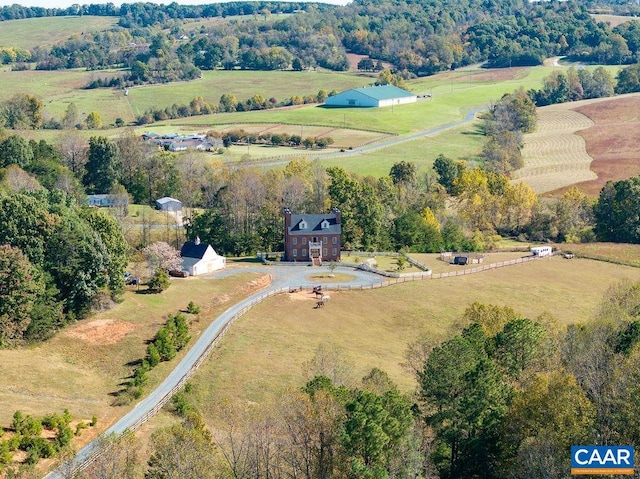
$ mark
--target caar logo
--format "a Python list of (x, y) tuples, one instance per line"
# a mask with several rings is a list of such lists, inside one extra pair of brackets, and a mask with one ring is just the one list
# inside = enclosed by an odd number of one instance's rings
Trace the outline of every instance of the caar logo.
[(571, 475), (633, 475), (634, 471), (634, 450), (633, 446), (571, 446)]

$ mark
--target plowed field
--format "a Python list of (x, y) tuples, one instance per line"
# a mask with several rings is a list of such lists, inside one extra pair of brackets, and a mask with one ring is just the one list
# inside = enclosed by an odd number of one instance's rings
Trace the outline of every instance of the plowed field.
[(555, 196), (575, 185), (590, 196), (597, 196), (605, 183), (610, 180), (614, 181), (640, 175), (640, 93), (612, 98), (567, 103), (540, 108), (537, 131), (525, 136), (523, 155), (525, 167), (512, 173), (513, 180), (527, 182), (537, 193)]

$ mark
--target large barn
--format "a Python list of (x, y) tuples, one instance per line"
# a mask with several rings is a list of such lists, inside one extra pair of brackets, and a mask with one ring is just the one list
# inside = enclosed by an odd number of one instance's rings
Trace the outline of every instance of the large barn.
[(327, 98), (325, 105), (335, 107), (384, 107), (417, 102), (417, 95), (392, 85), (384, 85), (353, 89), (345, 91)]

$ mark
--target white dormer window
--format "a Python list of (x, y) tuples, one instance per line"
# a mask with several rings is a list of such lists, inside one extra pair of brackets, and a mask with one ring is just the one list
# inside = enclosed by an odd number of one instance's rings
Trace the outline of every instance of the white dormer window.
[(321, 223), (321, 229), (327, 229), (331, 226), (330, 225), (328, 221), (329, 220), (324, 219)]
[(305, 220), (301, 220), (299, 223), (299, 229), (302, 230), (308, 229), (307, 228), (307, 224)]

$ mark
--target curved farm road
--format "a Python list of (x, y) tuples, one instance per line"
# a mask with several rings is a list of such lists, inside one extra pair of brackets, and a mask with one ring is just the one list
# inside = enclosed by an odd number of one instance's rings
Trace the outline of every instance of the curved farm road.
[[(352, 150), (313, 154), (311, 159), (323, 159), (344, 158), (369, 152), (376, 150), (386, 148), (398, 144), (437, 134), (447, 130), (452, 129), (471, 122), (475, 117), (476, 114), (487, 109), (486, 105), (468, 111), (463, 119), (458, 121), (439, 126), (428, 130), (424, 130), (410, 135), (396, 137), (379, 142), (357, 147)], [(261, 167), (288, 164), (291, 159), (286, 159), (271, 161), (267, 159), (249, 163), (252, 166), (257, 166)]]
[[(128, 429), (134, 430), (158, 411), (158, 405), (163, 405), (171, 392), (183, 382), (192, 369), (225, 327), (235, 318), (261, 299), (281, 291), (287, 291), (291, 288), (311, 287), (318, 283), (311, 283), (308, 278), (311, 272), (306, 266), (255, 266), (249, 267), (229, 268), (212, 274), (212, 276), (223, 277), (247, 271), (255, 271), (272, 274), (272, 281), (269, 286), (229, 308), (210, 324), (176, 367), (158, 387), (129, 412), (103, 433), (103, 435), (120, 435)], [(348, 270), (349, 275), (355, 278), (347, 283), (332, 283), (327, 289), (342, 286), (355, 288), (379, 286), (385, 282), (380, 276), (352, 268), (338, 267), (335, 272)], [(90, 458), (97, 450), (97, 439), (79, 450), (72, 464), (66, 464), (48, 474), (45, 479), (63, 479), (67, 477), (63, 470), (74, 470)]]

